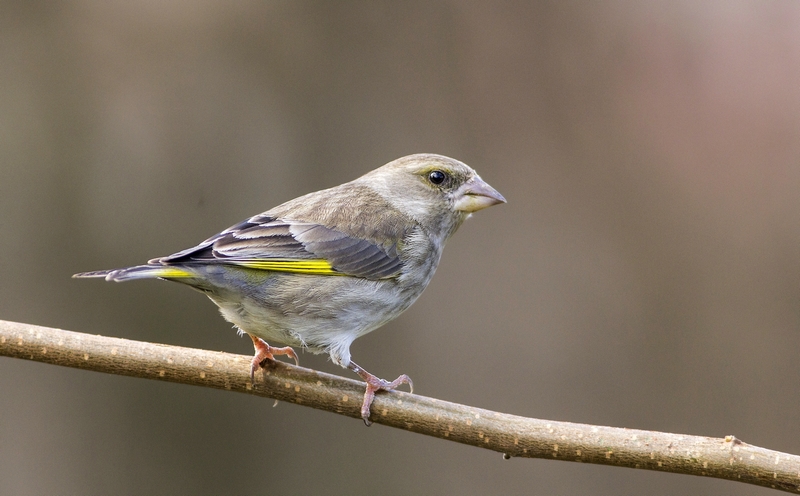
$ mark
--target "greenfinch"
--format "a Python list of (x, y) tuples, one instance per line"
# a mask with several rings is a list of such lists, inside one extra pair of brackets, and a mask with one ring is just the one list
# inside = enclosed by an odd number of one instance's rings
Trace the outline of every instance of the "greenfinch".
[[(153, 259), (146, 264), (121, 269), (79, 273), (73, 277), (102, 277), (109, 281), (157, 278), (183, 283), (204, 293), (218, 306), (223, 317), (252, 339), (256, 352), (251, 364), (251, 378), (265, 360), (284, 354), (298, 361), (292, 345), (317, 353), (327, 353), (335, 363), (358, 374), (367, 384), (360, 415), (369, 426), (370, 406), (377, 390), (392, 390), (405, 383), (413, 389), (413, 383), (406, 374), (390, 382), (369, 373), (351, 360), (350, 345), (354, 340), (378, 328), (400, 315), (419, 297), (435, 273), (446, 241), (472, 213), (507, 200), (479, 177), (471, 167), (451, 158), (433, 154), (417, 154), (399, 158), (350, 182), (332, 188), (304, 195), (232, 226), (193, 247), (165, 257)], [(285, 347), (271, 347), (266, 341), (290, 345)]]

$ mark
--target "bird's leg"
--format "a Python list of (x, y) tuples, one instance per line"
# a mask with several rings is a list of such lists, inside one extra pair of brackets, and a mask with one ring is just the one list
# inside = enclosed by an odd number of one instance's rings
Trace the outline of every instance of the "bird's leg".
[(372, 425), (369, 419), (370, 415), (370, 407), (376, 391), (381, 390), (393, 390), (402, 384), (408, 384), (413, 394), (413, 383), (407, 375), (403, 374), (391, 382), (381, 379), (365, 370), (358, 365), (351, 361), (347, 368), (359, 375), (366, 383), (366, 389), (361, 409), (361, 416), (367, 426)]
[(254, 373), (260, 368), (262, 363), (267, 359), (274, 360), (274, 355), (286, 355), (294, 359), (296, 365), (299, 365), (298, 357), (294, 350), (289, 346), (280, 348), (278, 347), (272, 347), (260, 338), (248, 334), (251, 338), (253, 342), (255, 350), (255, 354), (251, 363), (251, 383), (254, 384)]

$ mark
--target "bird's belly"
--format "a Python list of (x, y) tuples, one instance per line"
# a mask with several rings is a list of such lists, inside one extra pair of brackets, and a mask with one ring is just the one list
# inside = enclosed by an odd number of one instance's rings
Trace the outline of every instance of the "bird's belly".
[(424, 288), (404, 288), (393, 280), (369, 280), (349, 277), (305, 275), (273, 273), (256, 284), (226, 288), (219, 286), (207, 294), (218, 306), (224, 318), (246, 333), (259, 337), (270, 343), (277, 343), (303, 347), (314, 353), (329, 352), (336, 363), (349, 363), (349, 347), (352, 341), (394, 319), (412, 304)]

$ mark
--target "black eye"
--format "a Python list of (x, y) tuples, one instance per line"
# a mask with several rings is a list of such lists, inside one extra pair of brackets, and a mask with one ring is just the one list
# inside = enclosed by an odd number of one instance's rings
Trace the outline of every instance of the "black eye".
[(443, 183), (447, 177), (444, 172), (438, 170), (434, 170), (429, 173), (428, 178), (431, 183), (435, 185), (439, 185)]

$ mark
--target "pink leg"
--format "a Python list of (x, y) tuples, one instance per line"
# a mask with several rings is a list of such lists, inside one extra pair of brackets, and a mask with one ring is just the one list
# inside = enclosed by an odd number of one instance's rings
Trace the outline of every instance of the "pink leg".
[(260, 368), (262, 363), (267, 359), (274, 360), (274, 355), (286, 355), (294, 359), (296, 365), (299, 365), (298, 357), (294, 350), (289, 346), (280, 348), (271, 346), (260, 338), (250, 335), (255, 348), (255, 354), (251, 363), (251, 383), (254, 383), (254, 373)]
[(408, 384), (413, 394), (413, 383), (407, 375), (403, 374), (391, 382), (381, 379), (365, 370), (351, 361), (348, 368), (360, 376), (366, 383), (366, 389), (361, 409), (361, 416), (367, 426), (371, 425), (370, 416), (370, 407), (376, 391), (381, 390), (393, 390), (402, 384)]

